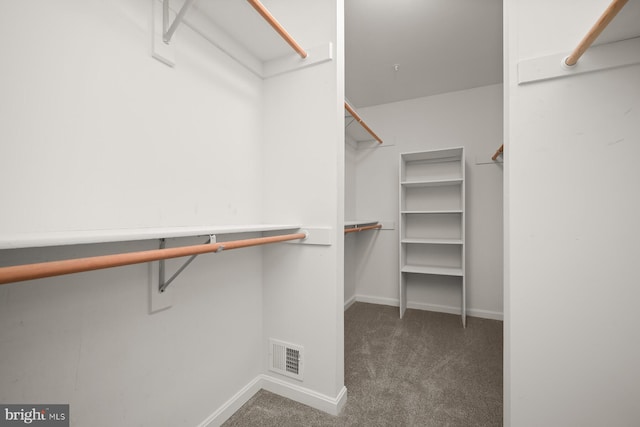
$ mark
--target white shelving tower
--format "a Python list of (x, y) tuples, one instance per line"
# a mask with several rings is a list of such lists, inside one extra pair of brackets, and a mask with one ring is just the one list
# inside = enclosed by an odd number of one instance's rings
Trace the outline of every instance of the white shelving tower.
[(407, 305), (407, 282), (409, 274), (422, 275), (421, 284), (435, 283), (445, 275), (459, 278), (461, 289), (461, 298), (460, 311), (463, 327), (466, 326), (465, 251), (465, 160), (463, 147), (420, 152), (404, 153), (400, 155), (399, 222), (399, 235), (400, 257), (399, 270), (400, 318), (404, 315)]

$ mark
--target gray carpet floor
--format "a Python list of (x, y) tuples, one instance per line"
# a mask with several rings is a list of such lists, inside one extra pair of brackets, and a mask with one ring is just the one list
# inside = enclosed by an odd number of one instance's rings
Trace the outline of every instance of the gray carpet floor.
[(409, 309), (401, 321), (396, 307), (356, 303), (345, 312), (345, 382), (348, 392), (347, 402), (339, 416), (333, 416), (263, 390), (255, 395), (222, 426), (245, 426), (441, 426), (502, 426), (502, 359), (503, 339), (502, 322), (477, 318), (467, 318), (467, 328), (463, 330), (459, 316)]

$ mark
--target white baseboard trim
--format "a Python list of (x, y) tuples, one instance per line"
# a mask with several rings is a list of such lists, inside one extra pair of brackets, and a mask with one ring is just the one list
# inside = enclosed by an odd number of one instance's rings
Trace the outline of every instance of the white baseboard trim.
[(227, 420), (254, 395), (262, 388), (263, 378), (259, 375), (250, 382), (228, 400), (219, 408), (202, 422), (197, 427), (217, 427), (223, 424)]
[[(459, 307), (448, 306), (408, 301), (407, 308), (414, 309), (460, 315), (460, 311)], [(367, 295), (356, 295), (354, 301), (381, 305), (385, 305), (399, 307), (399, 300), (391, 298), (378, 297)], [(467, 308), (467, 315), (473, 317), (502, 321), (504, 317), (503, 313), (493, 311), (469, 308)]]
[(381, 305), (385, 305), (399, 307), (399, 300), (397, 299), (388, 298), (372, 296), (364, 295), (356, 295), (354, 299), (358, 302), (361, 302)]
[(343, 386), (338, 395), (334, 398), (268, 375), (260, 374), (233, 396), (219, 408), (198, 425), (198, 427), (217, 427), (223, 424), (227, 420), (249, 400), (254, 395), (260, 390), (263, 389), (287, 398), (333, 415), (338, 415), (347, 401), (347, 389)]
[(352, 305), (356, 302), (356, 297), (355, 295), (345, 301), (344, 305), (344, 309), (345, 311)]
[(467, 309), (467, 316), (482, 318), (486, 319), (504, 321), (504, 313), (500, 312), (486, 310), (474, 309)]
[(340, 411), (346, 402), (347, 396), (347, 389), (343, 386), (339, 393), (335, 398), (325, 395), (304, 387), (267, 375), (262, 375), (263, 384), (262, 388), (266, 390), (287, 398), (333, 415), (338, 415)]

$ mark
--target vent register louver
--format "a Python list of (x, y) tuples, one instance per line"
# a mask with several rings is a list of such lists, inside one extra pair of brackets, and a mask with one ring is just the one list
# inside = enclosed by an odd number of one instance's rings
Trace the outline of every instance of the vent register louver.
[(269, 344), (269, 370), (299, 380), (303, 380), (303, 347), (273, 339), (270, 339)]

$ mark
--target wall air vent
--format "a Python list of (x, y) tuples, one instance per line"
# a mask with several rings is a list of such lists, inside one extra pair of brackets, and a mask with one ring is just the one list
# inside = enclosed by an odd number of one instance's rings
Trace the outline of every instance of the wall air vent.
[(273, 339), (269, 339), (269, 370), (299, 380), (303, 380), (303, 347), (296, 345), (280, 341)]

